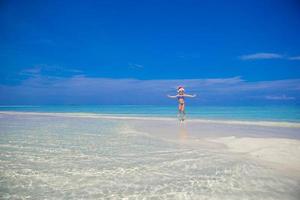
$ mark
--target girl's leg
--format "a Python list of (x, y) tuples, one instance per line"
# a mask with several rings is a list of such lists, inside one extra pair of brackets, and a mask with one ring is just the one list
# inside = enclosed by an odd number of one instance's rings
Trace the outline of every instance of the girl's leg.
[(178, 115), (180, 115), (181, 111), (181, 105), (179, 103), (178, 108)]
[(183, 112), (182, 111), (182, 105), (180, 104), (179, 103), (178, 108), (179, 113)]
[(181, 119), (181, 104), (179, 104), (178, 107), (178, 117), (180, 121)]
[(183, 113), (183, 119), (185, 116), (185, 106), (186, 105), (182, 104), (181, 109), (182, 115)]
[(183, 121), (184, 117), (184, 105), (183, 104), (179, 104), (178, 108), (179, 114), (178, 112), (178, 117), (180, 121)]

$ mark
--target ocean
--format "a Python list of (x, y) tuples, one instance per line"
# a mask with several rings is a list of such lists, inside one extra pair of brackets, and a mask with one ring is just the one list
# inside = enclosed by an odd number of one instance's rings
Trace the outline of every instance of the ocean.
[[(188, 118), (197, 119), (238, 120), (249, 121), (277, 121), (296, 122), (300, 122), (300, 106), (225, 106), (187, 106), (186, 111)], [(137, 105), (42, 105), (40, 106), (20, 105), (14, 106), (0, 106), (0, 111), (9, 111), (32, 112), (42, 112), (75, 113), (83, 113), (104, 114), (117, 115), (155, 117), (176, 117), (177, 113), (177, 105), (171, 106)]]

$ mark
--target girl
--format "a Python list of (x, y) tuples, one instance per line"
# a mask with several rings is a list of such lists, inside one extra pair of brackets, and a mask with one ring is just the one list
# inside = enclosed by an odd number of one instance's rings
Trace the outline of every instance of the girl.
[(185, 100), (184, 102), (185, 97), (196, 97), (195, 93), (194, 95), (189, 95), (184, 93), (184, 88), (181, 86), (179, 86), (177, 90), (178, 92), (178, 94), (174, 96), (168, 95), (169, 98), (177, 98), (178, 100), (179, 105), (178, 106), (179, 113), (178, 114), (179, 119), (181, 122), (184, 121), (185, 115)]

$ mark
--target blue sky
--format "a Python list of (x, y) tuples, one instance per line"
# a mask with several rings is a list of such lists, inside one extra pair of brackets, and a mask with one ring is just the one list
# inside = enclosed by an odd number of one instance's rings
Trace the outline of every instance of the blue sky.
[(283, 0), (207, 1), (112, 1), (23, 1), (5, 0), (0, 2), (0, 104), (155, 104), (169, 104), (170, 100), (165, 99), (165, 94), (174, 92), (177, 85), (184, 85), (190, 93), (196, 93), (200, 96), (191, 103), (208, 104), (257, 104), (299, 104), (300, 93), (300, 2), (296, 0)]

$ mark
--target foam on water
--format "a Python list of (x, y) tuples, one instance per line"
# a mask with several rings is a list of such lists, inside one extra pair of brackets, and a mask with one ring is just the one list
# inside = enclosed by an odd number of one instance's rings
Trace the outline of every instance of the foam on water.
[(193, 199), (298, 199), (299, 195), (300, 182), (299, 177), (286, 175), (252, 160), (246, 159), (241, 154), (229, 152), (223, 147), (214, 148), (204, 145), (193, 145), (160, 139), (146, 132), (140, 132), (125, 121), (117, 119), (87, 118), (41, 115), (2, 115), (0, 122), (0, 182), (0, 199), (16, 199), (21, 198), (46, 199), (92, 199), (107, 198), (118, 199), (122, 198)]

